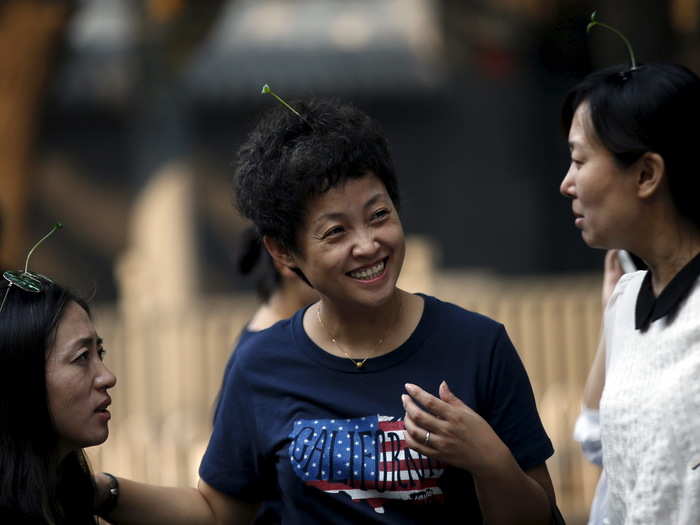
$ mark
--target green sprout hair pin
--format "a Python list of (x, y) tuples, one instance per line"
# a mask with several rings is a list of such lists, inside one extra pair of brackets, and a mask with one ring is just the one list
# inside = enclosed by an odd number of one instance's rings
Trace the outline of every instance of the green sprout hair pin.
[(3, 278), (9, 282), (6, 292), (0, 305), (0, 311), (1, 313), (10, 290), (14, 285), (24, 291), (34, 293), (40, 293), (46, 284), (50, 284), (53, 282), (50, 279), (42, 275), (28, 270), (29, 260), (36, 248), (44, 241), (52, 235), (63, 226), (59, 221), (52, 227), (50, 231), (37, 242), (30, 250), (26, 258), (24, 271), (7, 271), (3, 273)]
[(261, 90), (261, 94), (270, 94), (285, 107), (290, 111), (297, 116), (311, 128), (314, 129), (309, 122), (295, 109), (273, 91), (268, 84), (264, 84)]
[(626, 37), (618, 30), (611, 26), (604, 23), (600, 22), (596, 19), (597, 11), (594, 11), (591, 15), (591, 19), (587, 26), (587, 32), (589, 32), (593, 27), (598, 26), (609, 30), (613, 32), (621, 38), (625, 44), (629, 53), (631, 62), (631, 66), (630, 70), (634, 70), (638, 68), (637, 67), (634, 52), (630, 43)]

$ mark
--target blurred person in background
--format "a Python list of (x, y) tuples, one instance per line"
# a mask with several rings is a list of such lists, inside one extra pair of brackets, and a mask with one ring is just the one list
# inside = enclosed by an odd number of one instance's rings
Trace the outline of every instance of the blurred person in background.
[(622, 275), (610, 297), (604, 316), (604, 386), (600, 403), (602, 458), (608, 485), (607, 518), (611, 524), (634, 523), (700, 524), (700, 328), (700, 216), (696, 134), (692, 131), (700, 120), (700, 79), (685, 67), (669, 64), (648, 64), (635, 67), (617, 66), (590, 74), (566, 96), (561, 119), (571, 148), (571, 165), (561, 185), (561, 194), (571, 199), (575, 223), (589, 247), (618, 248), (637, 254), (650, 269)]
[[(311, 286), (286, 266), (280, 264), (272, 258), (264, 247), (261, 239), (253, 225), (242, 231), (236, 256), (236, 266), (238, 273), (252, 279), (255, 283), (256, 292), (261, 304), (239, 335), (224, 371), (222, 386), (215, 402), (214, 417), (215, 422), (219, 410), (221, 395), (225, 388), (225, 379), (236, 355), (236, 349), (250, 338), (280, 321), (289, 318), (298, 310), (318, 300), (318, 295)], [(275, 512), (268, 503), (263, 502), (256, 517), (256, 522), (266, 523), (269, 516), (275, 516)]]
[(253, 226), (242, 232), (241, 244), (237, 258), (237, 269), (241, 275), (248, 276), (255, 281), (256, 291), (261, 304), (245, 327), (240, 337), (240, 343), (251, 334), (268, 328), (279, 321), (288, 318), (301, 308), (318, 300), (318, 295), (309, 284), (303, 281), (295, 272), (273, 260), (262, 244), (262, 240)]
[[(252, 225), (242, 232), (236, 256), (236, 268), (239, 274), (253, 279), (260, 305), (239, 335), (224, 372), (224, 381), (235, 355), (236, 348), (244, 343), (252, 336), (282, 320), (290, 317), (298, 310), (318, 300), (318, 295), (311, 286), (301, 279), (295, 272), (273, 260), (263, 245), (260, 236)], [(215, 415), (218, 409), (220, 393), (215, 404)]]
[(67, 289), (27, 269), (23, 272), (5, 272), (0, 291), (3, 303), (0, 309), (0, 522), (4, 524), (71, 525), (96, 524), (93, 510), (95, 489), (83, 448), (100, 444), (107, 440), (110, 400), (108, 390), (115, 385), (116, 379), (103, 363), (104, 349), (94, 327), (87, 303)]
[[(241, 343), (229, 371), (209, 444), (201, 465), (198, 489), (157, 487), (120, 479), (120, 498), (109, 518), (116, 523), (249, 523), (263, 500), (278, 514), (267, 518), (275, 523), (430, 523), (469, 522), (549, 524), (556, 514), (554, 490), (544, 461), (554, 452), (540, 421), (526, 372), (502, 324), (426, 295), (406, 293), (396, 287), (404, 258), (405, 241), (398, 209), (398, 186), (386, 140), (375, 122), (356, 108), (335, 101), (295, 102), (296, 110), (277, 108), (265, 114), (240, 150), (235, 182), (238, 208), (254, 223), (273, 259), (311, 284), (321, 300)], [(98, 475), (98, 484), (105, 487), (107, 480)]]

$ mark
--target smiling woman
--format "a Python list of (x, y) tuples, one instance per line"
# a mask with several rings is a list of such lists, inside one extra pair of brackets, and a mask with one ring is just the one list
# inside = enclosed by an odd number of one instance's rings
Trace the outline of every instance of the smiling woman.
[(93, 326), (87, 304), (69, 291), (47, 279), (42, 279), (40, 290), (30, 293), (13, 285), (0, 314), (0, 519), (1, 523), (72, 524), (97, 524), (93, 515), (94, 487), (82, 448), (103, 443), (108, 437), (109, 401), (108, 389), (114, 386), (116, 379), (101, 361), (104, 351)]
[[(281, 109), (266, 114), (241, 150), (235, 186), (240, 211), (254, 222), (273, 258), (301, 275), (319, 292), (320, 300), (239, 352), (238, 365), (232, 369), (221, 412), (200, 472), (204, 481), (216, 490), (262, 501), (280, 521), (297, 514), (313, 521), (358, 522), (381, 518), (393, 521), (448, 521), (455, 516), (514, 521), (515, 515), (505, 516), (494, 502), (508, 492), (530, 496), (523, 508), (513, 509), (525, 519), (548, 521), (551, 486), (543, 463), (552, 448), (540, 425), (524, 370), (500, 325), (428, 296), (408, 294), (396, 287), (405, 255), (405, 240), (399, 213), (398, 185), (385, 138), (374, 121), (352, 106), (330, 101), (314, 100), (293, 104), (303, 118)], [(251, 397), (259, 408), (249, 415), (271, 431), (260, 434), (247, 426), (239, 401)], [(254, 487), (269, 475), (282, 490), (280, 500)], [(247, 460), (256, 449), (264, 464), (277, 465), (275, 471), (261, 471)], [(480, 374), (491, 375), (493, 391), (478, 385)], [(261, 376), (260, 365), (276, 361), (280, 364)], [(517, 418), (521, 424), (514, 434), (511, 426)], [(262, 386), (270, 381), (276, 385), (272, 391)], [(500, 370), (492, 376), (484, 366)]]
[[(272, 258), (302, 275), (319, 294), (320, 300), (242, 349), (223, 398), (223, 407), (200, 471), (203, 480), (218, 491), (257, 499), (276, 511), (276, 522), (296, 515), (320, 522), (369, 522), (380, 518), (389, 522), (449, 522), (459, 515), (462, 520), (549, 522), (553, 493), (544, 461), (553, 451), (537, 415), (526, 374), (501, 324), (427, 296), (406, 293), (396, 287), (405, 256), (405, 239), (399, 212), (399, 189), (386, 139), (373, 119), (351, 105), (323, 99), (292, 104), (299, 114), (279, 109), (265, 115), (240, 151), (235, 186), (239, 210), (256, 225)], [(257, 409), (249, 415), (258, 423), (251, 429), (241, 416), (241, 399), (252, 399)], [(254, 488), (269, 475), (281, 489), (281, 499)], [(246, 460), (254, 449), (274, 470), (265, 472)], [(524, 503), (505, 509), (499, 502), (508, 493)]]
[(355, 107), (335, 101), (313, 100), (278, 107), (264, 115), (240, 150), (234, 185), (239, 210), (252, 221), (276, 264), (299, 275), (317, 291), (320, 300), (240, 343), (230, 363), (215, 418), (212, 436), (201, 465), (199, 490), (158, 488), (120, 479), (120, 501), (109, 517), (120, 523), (248, 523), (261, 505), (260, 520), (266, 523), (433, 523), (470, 522), (550, 524), (555, 496), (544, 461), (554, 452), (538, 416), (526, 372), (502, 324), (426, 295), (408, 293), (396, 287), (404, 259), (405, 241), (399, 210), (399, 190), (387, 142), (375, 121)]

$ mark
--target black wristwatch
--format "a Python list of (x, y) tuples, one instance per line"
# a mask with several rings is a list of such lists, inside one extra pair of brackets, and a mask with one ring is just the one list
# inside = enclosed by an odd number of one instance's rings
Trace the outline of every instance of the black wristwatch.
[(119, 496), (119, 484), (117, 478), (111, 474), (106, 472), (102, 472), (103, 475), (107, 476), (110, 480), (108, 488), (108, 496), (96, 510), (96, 514), (100, 516), (105, 517), (116, 507)]

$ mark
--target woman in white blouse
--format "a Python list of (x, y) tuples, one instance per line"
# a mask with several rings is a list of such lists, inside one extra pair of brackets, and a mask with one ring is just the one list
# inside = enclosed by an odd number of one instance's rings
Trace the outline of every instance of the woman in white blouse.
[(649, 64), (636, 67), (617, 66), (593, 73), (570, 91), (565, 101), (562, 116), (571, 151), (571, 165), (561, 185), (562, 195), (571, 198), (575, 224), (587, 245), (598, 248), (623, 248), (640, 256), (650, 269), (623, 275), (611, 296), (604, 316), (605, 384), (600, 405), (602, 452), (609, 485), (608, 514), (609, 523), (659, 523), (700, 524), (700, 331), (700, 208), (695, 126), (700, 122), (700, 79), (684, 67), (670, 64)]

